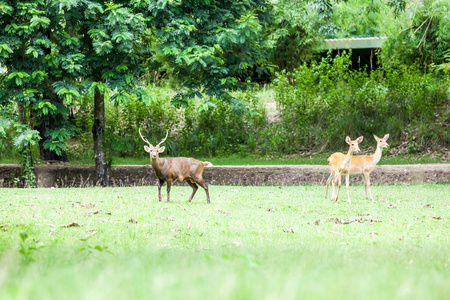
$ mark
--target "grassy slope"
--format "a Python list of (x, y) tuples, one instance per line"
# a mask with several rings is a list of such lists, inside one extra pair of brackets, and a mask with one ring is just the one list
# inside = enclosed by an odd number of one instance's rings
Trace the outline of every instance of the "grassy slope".
[[(365, 200), (362, 186), (351, 186), (352, 204), (344, 202), (346, 195), (342, 193), (342, 202), (336, 203), (324, 199), (324, 186), (283, 187), (240, 187), (210, 186), (212, 205), (207, 205), (204, 191), (200, 190), (191, 204), (185, 202), (192, 190), (188, 187), (172, 187), (172, 203), (157, 202), (157, 187), (66, 189), (0, 189), (0, 225), (7, 223), (0, 231), (0, 299), (137, 299), (141, 298), (198, 299), (340, 299), (354, 297), (366, 299), (445, 299), (450, 292), (450, 224), (449, 185), (415, 185), (411, 186), (373, 186), (373, 193), (376, 200), (373, 204)], [(366, 220), (362, 223), (338, 224), (330, 220), (335, 218), (347, 220), (358, 216)], [(36, 247), (29, 255), (19, 255), (21, 245), (26, 250)], [(58, 227), (74, 221), (83, 226), (66, 228)], [(22, 243), (19, 233), (25, 231), (30, 236)], [(393, 203), (397, 208), (388, 208)]]

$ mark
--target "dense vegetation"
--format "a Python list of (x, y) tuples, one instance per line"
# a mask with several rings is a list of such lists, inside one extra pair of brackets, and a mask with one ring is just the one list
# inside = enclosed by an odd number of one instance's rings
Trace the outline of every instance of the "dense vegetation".
[[(31, 171), (35, 158), (65, 160), (80, 157), (95, 157), (98, 178), (105, 186), (109, 165), (115, 157), (142, 157), (144, 153), (137, 131), (140, 126), (151, 141), (159, 141), (167, 130), (171, 131), (167, 146), (169, 155), (225, 156), (229, 154), (271, 156), (338, 150), (345, 135), (366, 135), (390, 133), (393, 146), (403, 145), (404, 153), (412, 154), (424, 151), (445, 152), (449, 144), (449, 76), (450, 12), (444, 0), (412, 1), (353, 0), (345, 1), (312, 0), (252, 1), (111, 1), (107, 3), (95, 1), (36, 0), (32, 1), (0, 1), (0, 94), (1, 116), (0, 127), (2, 158), (23, 157), (25, 169)], [(333, 57), (319, 52), (324, 38), (362, 37), (387, 35), (388, 39), (377, 55), (382, 66), (376, 71), (352, 69), (349, 54)], [(279, 117), (267, 108), (268, 102), (275, 102)]]

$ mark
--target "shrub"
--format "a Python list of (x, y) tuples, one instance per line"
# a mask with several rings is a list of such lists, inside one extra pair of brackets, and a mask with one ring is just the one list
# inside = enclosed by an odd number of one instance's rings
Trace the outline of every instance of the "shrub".
[[(392, 63), (389, 67), (368, 73), (364, 70), (352, 70), (349, 53), (332, 59), (330, 55), (320, 61), (302, 65), (293, 73), (283, 72), (278, 73), (273, 83), (277, 103), (281, 110), (283, 132), (284, 136), (281, 140), (285, 152), (290, 153), (307, 150), (336, 149), (336, 145), (342, 145), (343, 136), (349, 135), (353, 137), (361, 135), (368, 137), (374, 134), (380, 135), (390, 132), (392, 141), (407, 140), (414, 136), (416, 151), (420, 151), (432, 145), (436, 148), (448, 145), (449, 139), (445, 124), (448, 124), (449, 106), (449, 92), (448, 87), (450, 82), (448, 74), (434, 70), (424, 73), (417, 65), (409, 66)], [(276, 127), (276, 133), (281, 130)]]

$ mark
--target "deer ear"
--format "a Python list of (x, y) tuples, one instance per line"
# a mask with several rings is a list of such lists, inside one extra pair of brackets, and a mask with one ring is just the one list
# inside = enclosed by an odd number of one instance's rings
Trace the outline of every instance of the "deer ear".
[(377, 140), (377, 141), (381, 138), (377, 137), (375, 134), (373, 135), (376, 140)]
[(160, 153), (164, 152), (165, 148), (165, 146), (161, 147), (158, 149), (159, 154)]
[(383, 139), (386, 140), (389, 138), (389, 134), (386, 134)]
[(150, 147), (149, 147), (145, 145), (144, 146), (144, 150), (149, 153), (150, 153)]
[(347, 144), (351, 144), (351, 139), (348, 135), (345, 140)]
[(363, 140), (363, 136), (359, 136), (361, 137), (358, 137), (356, 141), (359, 143), (361, 143)]

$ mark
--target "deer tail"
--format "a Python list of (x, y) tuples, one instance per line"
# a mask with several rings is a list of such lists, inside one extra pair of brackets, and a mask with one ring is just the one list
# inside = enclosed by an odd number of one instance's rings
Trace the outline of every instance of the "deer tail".
[(206, 167), (210, 167), (214, 165), (210, 162), (206, 162), (208, 161), (204, 162), (203, 161), (203, 165)]

